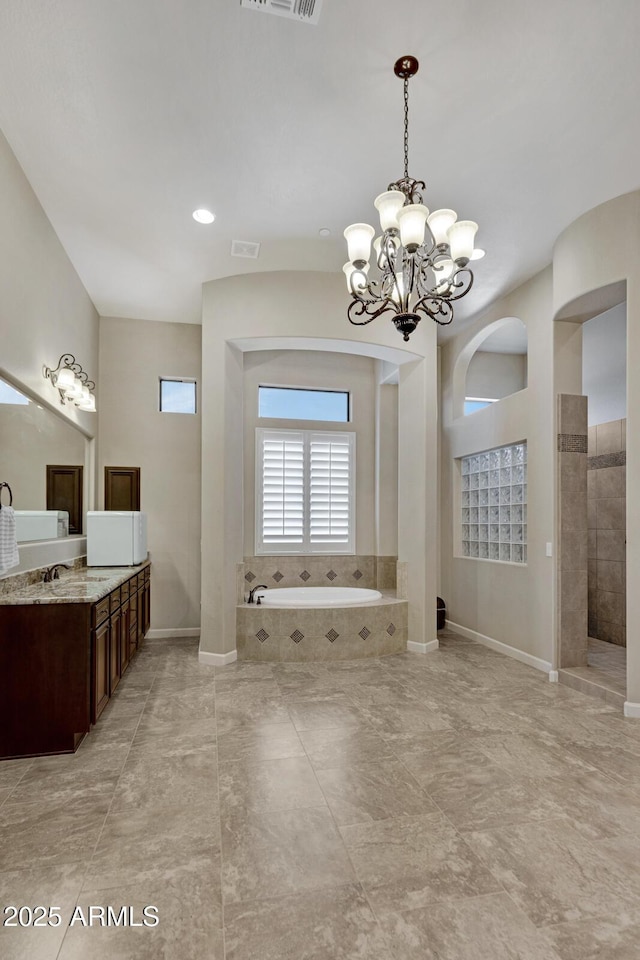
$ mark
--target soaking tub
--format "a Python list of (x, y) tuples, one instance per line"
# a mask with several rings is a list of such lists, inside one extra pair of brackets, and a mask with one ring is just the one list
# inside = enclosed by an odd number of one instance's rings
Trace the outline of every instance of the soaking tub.
[(378, 590), (362, 588), (340, 587), (295, 587), (271, 589), (256, 592), (255, 599), (261, 597), (261, 605), (280, 607), (310, 607), (314, 608), (337, 607), (358, 605), (382, 599), (382, 595)]
[(236, 638), (238, 659), (268, 661), (327, 661), (376, 657), (399, 652), (407, 648), (407, 601), (372, 589), (339, 587), (297, 587), (257, 590), (253, 597), (262, 599), (260, 603), (240, 603), (236, 610)]

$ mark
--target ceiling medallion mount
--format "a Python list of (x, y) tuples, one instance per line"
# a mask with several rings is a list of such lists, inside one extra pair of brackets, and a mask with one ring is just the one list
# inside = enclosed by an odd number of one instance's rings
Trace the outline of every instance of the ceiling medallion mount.
[(387, 190), (375, 199), (374, 204), (379, 214), (382, 233), (373, 243), (378, 277), (369, 279), (371, 244), (376, 231), (369, 224), (353, 224), (345, 229), (349, 259), (343, 268), (352, 299), (347, 311), (349, 321), (355, 325), (367, 324), (386, 312), (391, 312), (393, 322), (406, 342), (424, 314), (442, 326), (453, 321), (453, 302), (465, 296), (472, 287), (473, 274), (468, 265), (470, 261), (482, 257), (484, 252), (473, 247), (478, 225), (472, 221), (458, 221), (456, 211), (444, 208), (431, 213), (423, 203), (424, 182), (410, 178), (408, 172), (408, 82), (419, 70), (418, 60), (412, 56), (403, 56), (396, 61), (393, 72), (404, 82), (404, 170), (402, 178), (389, 184)]
[(417, 74), (419, 67), (418, 59), (410, 55), (408, 55), (398, 59), (394, 66), (394, 72), (396, 76), (402, 79), (409, 79)]

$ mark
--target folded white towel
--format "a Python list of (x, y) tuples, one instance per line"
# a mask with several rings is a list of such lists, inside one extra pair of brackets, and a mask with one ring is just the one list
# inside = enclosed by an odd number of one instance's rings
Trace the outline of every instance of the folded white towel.
[(13, 507), (4, 505), (0, 510), (0, 575), (4, 574), (6, 571), (19, 564), (19, 556), (16, 535), (15, 513)]

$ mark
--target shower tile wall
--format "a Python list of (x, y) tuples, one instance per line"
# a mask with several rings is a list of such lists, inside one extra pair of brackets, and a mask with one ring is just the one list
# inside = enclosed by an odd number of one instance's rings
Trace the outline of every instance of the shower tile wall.
[(589, 428), (587, 486), (588, 493), (588, 629), (590, 637), (626, 646), (626, 419), (601, 424)]
[(587, 422), (587, 396), (560, 394), (558, 398), (558, 436), (557, 441), (558, 473), (558, 517), (559, 533), (557, 573), (558, 629), (560, 640), (560, 668), (587, 666), (588, 533), (587, 467), (588, 451)]

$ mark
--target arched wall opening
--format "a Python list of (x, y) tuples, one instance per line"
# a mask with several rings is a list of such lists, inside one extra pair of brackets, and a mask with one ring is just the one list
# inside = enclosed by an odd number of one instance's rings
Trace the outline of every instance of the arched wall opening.
[(627, 373), (626, 284), (618, 281), (587, 292), (568, 302), (555, 318), (555, 339), (558, 374), (567, 386), (560, 385), (558, 396), (557, 508), (558, 568), (558, 664), (562, 680), (576, 686), (586, 681), (623, 706), (627, 695), (626, 644), (626, 384)]
[(409, 602), (409, 641), (423, 651), (437, 645), (435, 606), (437, 570), (437, 463), (432, 454), (437, 446), (437, 353), (435, 325), (422, 324), (412, 336), (408, 351), (392, 325), (381, 321), (365, 328), (348, 326), (343, 277), (332, 274), (295, 272), (232, 277), (206, 284), (203, 289), (203, 464), (202, 613), (201, 660), (213, 663), (229, 662), (235, 658), (235, 631), (238, 563), (242, 562), (244, 542), (243, 451), (244, 435), (243, 352), (292, 348), (353, 353), (398, 365), (398, 510), (397, 529), (399, 562), (406, 564), (406, 595)]
[(504, 317), (489, 324), (476, 333), (460, 351), (455, 365), (453, 377), (453, 417), (467, 415), (526, 388), (527, 384), (527, 359), (528, 341), (526, 325), (518, 317)]

